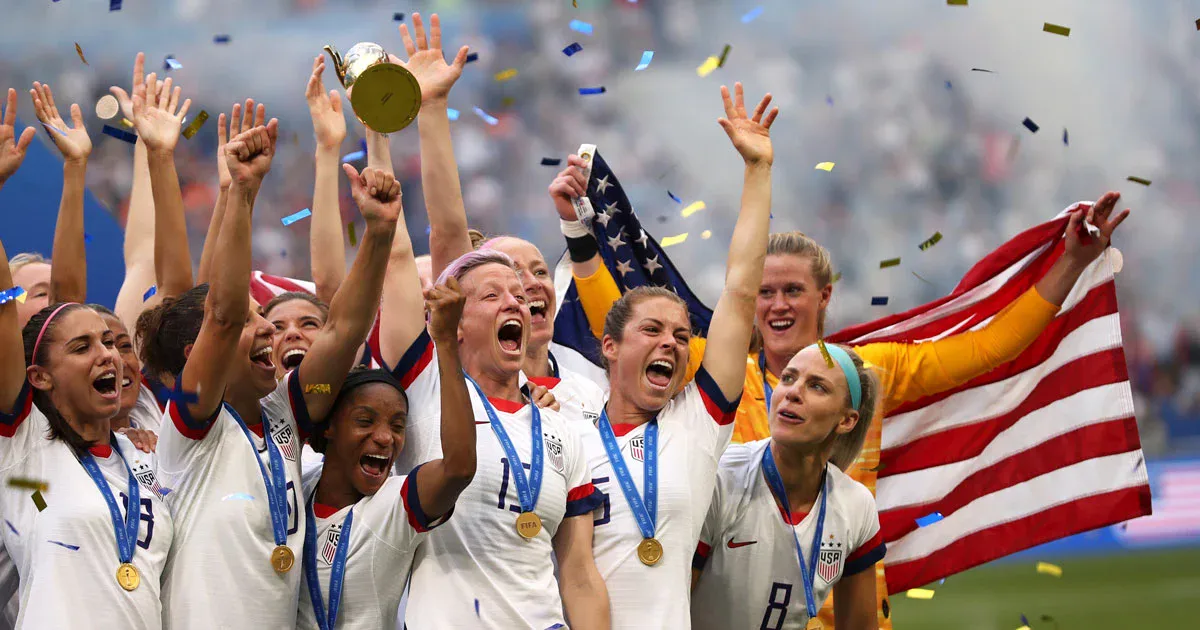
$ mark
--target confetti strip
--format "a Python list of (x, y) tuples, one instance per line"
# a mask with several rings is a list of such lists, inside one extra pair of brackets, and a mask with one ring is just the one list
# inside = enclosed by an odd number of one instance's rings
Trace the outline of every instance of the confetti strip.
[(1063, 573), (1062, 568), (1054, 564), (1043, 562), (1038, 562), (1036, 566), (1036, 571), (1040, 574), (1050, 575), (1054, 577), (1061, 577)]
[(82, 50), (80, 45), (77, 43), (75, 43), (75, 48), (78, 56), (82, 62), (86, 65), (91, 65), (87, 61)]
[(344, 155), (341, 159), (342, 163), (347, 163), (363, 159), (366, 157), (366, 152), (361, 150)]
[(16, 299), (20, 304), (24, 302), (23, 296), (25, 295), (25, 290), (19, 286), (15, 286), (4, 291), (0, 291), (0, 304), (3, 304)]
[(931, 600), (933, 597), (935, 592), (932, 590), (916, 588), (918, 589), (910, 589), (906, 592), (906, 596), (912, 599)]
[(33, 501), (39, 512), (46, 510), (47, 505), (40, 491), (35, 491), (32, 493), (31, 498)]
[(640, 71), (646, 69), (650, 64), (652, 60), (654, 55), (654, 51), (647, 50), (643, 52), (641, 59), (639, 63), (635, 69), (635, 71)]
[(901, 263), (901, 258), (897, 257), (898, 258), (887, 259), (880, 262), (879, 268), (882, 269), (897, 266)]
[(459, 119), (460, 115), (459, 110), (451, 108), (447, 108), (447, 113), (449, 120), (454, 121)]
[(914, 276), (923, 282), (932, 285), (933, 283), (920, 276), (920, 275), (915, 272), (911, 272)]
[(996, 73), (994, 71), (982, 68), (971, 68), (971, 71), (975, 72), (994, 73)]
[(1033, 121), (1030, 118), (1026, 117), (1022, 123), (1030, 132), (1035, 133), (1039, 130), (1039, 126)]
[(719, 58), (715, 56), (711, 56), (706, 59), (706, 61), (697, 68), (697, 74), (701, 77), (706, 77), (714, 71), (719, 65)]
[(731, 45), (727, 44), (723, 48), (722, 52), (719, 57), (718, 62), (718, 67), (723, 67), (729, 54), (731, 50)]
[(1046, 22), (1043, 27), (1043, 31), (1046, 32), (1067, 37), (1069, 37), (1070, 32), (1070, 28)]
[(947, 0), (947, 6), (968, 6), (968, 0)]
[(832, 358), (824, 341), (818, 338), (818, 346), (821, 353), (827, 365), (827, 367), (832, 368), (834, 367), (834, 363)]
[(822, 170), (827, 172), (831, 172), (835, 165), (835, 162), (822, 162), (817, 164), (814, 168), (814, 170)]
[(710, 238), (712, 234), (710, 230), (704, 230), (701, 234), (701, 238), (706, 240)]
[(109, 12), (118, 11), (122, 8), (122, 0), (110, 0), (109, 5)]
[(230, 36), (226, 34), (219, 34), (214, 36), (213, 41), (218, 44), (225, 44), (230, 42)]
[(479, 54), (474, 52), (469, 53), (464, 63), (471, 63), (477, 61), (479, 58)]
[(26, 478), (14, 477), (8, 479), (7, 485), (10, 487), (25, 489), (32, 491), (46, 492), (49, 488), (48, 483), (44, 481), (37, 480)]
[(602, 86), (598, 87), (579, 88), (579, 95), (589, 95), (602, 94), (606, 92), (606, 87)]
[(1146, 179), (1134, 176), (1128, 176), (1126, 181), (1137, 183), (1146, 186), (1151, 186), (1151, 180)]
[(143, 302), (148, 300), (157, 293), (157, 289), (156, 285), (152, 285), (143, 295)]
[(678, 197), (668, 190), (668, 196), (674, 201), (679, 204), (682, 204), (682, 200)]
[(939, 512), (934, 512), (923, 517), (916, 519), (917, 526), (923, 528), (945, 519)]
[(871, 299), (871, 306), (887, 306), (889, 297), (885, 296), (873, 296)]
[(682, 243), (687, 239), (689, 233), (684, 233), (677, 235), (663, 238), (660, 243), (661, 247), (668, 247)]
[(684, 208), (681, 212), (682, 217), (686, 218), (699, 211), (706, 209), (706, 204), (702, 201), (695, 201)]
[(924, 251), (932, 247), (942, 240), (942, 234), (939, 232), (935, 232), (933, 235), (918, 245), (920, 251)]
[(834, 101), (832, 97), (832, 96), (827, 95), (826, 100), (827, 105), (832, 106), (834, 105)]
[(575, 19), (570, 22), (569, 26), (571, 30), (588, 35), (593, 35), (593, 26), (586, 22)]
[[(741, 22), (744, 24), (748, 24), (757, 18), (764, 12), (764, 8), (760, 6), (749, 11), (741, 17)], [(1200, 28), (1200, 21), (1198, 21), (1198, 28)]]
[(508, 68), (494, 75), (494, 80), (498, 82), (502, 82), (507, 81), (517, 76), (518, 70), (514, 68)]
[(164, 70), (178, 70), (183, 67), (181, 63), (172, 55), (167, 55), (164, 61)]
[(1200, 19), (1197, 19), (1196, 22), (1196, 27), (1199, 32), (1200, 30)]
[(350, 244), (353, 247), (357, 246), (356, 224), (352, 221), (347, 226)]
[(18, 535), (19, 537), (19, 532), (15, 527), (9, 520), (5, 519), (6, 524), (13, 533), (14, 535)]
[(581, 44), (577, 42), (574, 42), (563, 49), (563, 54), (569, 57), (583, 50), (583, 48)]
[(302, 210), (282, 218), (282, 223), (284, 226), (288, 226), (296, 222), (309, 217), (313, 214), (309, 208), (306, 208)]
[(497, 125), (499, 121), (494, 117), (490, 115), (482, 109), (478, 107), (474, 107), (474, 112), (482, 119), (488, 124), (493, 126)]
[(72, 551), (77, 551), (81, 548), (77, 545), (73, 545), (53, 540), (49, 540), (46, 542), (57, 545)]
[(393, 15), (393, 21), (397, 22), (401, 22), (404, 20), (405, 14), (401, 12), (395, 12)]
[(201, 110), (195, 119), (183, 130), (182, 135), (187, 139), (194, 137), (201, 127), (205, 124), (209, 117), (209, 115), (205, 110)]
[(133, 133), (107, 125), (103, 125), (103, 133), (110, 136), (126, 142), (132, 144), (136, 143), (137, 135)]
[(952, 82), (948, 80), (945, 81), (945, 86), (948, 90), (952, 89)]
[(561, 158), (555, 158), (543, 157), (541, 160), (541, 166), (556, 166), (560, 165), (562, 161)]
[(1065, 127), (1063, 130), (1062, 139), (1063, 143), (1065, 146), (1069, 146), (1069, 138), (1068, 131)]

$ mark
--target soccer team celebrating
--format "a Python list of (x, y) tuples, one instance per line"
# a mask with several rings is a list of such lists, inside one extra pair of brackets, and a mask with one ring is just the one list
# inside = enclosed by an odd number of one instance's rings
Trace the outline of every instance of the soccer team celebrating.
[[(725, 113), (718, 121), (745, 164), (741, 204), (729, 247), (725, 283), (705, 339), (694, 335), (686, 302), (667, 288), (642, 287), (622, 293), (573, 203), (588, 194), (588, 155), (573, 155), (550, 186), (588, 323), (601, 344), (605, 378), (598, 381), (560, 365), (550, 350), (557, 304), (551, 267), (536, 246), (514, 234), (482, 239), (468, 227), (451, 140), (446, 100), (468, 57), (465, 46), (447, 63), (437, 19), (399, 27), (409, 69), (421, 86), (419, 129), (422, 187), (431, 226), (428, 257), (415, 257), (385, 136), (368, 129), (368, 167), (340, 166), (367, 227), (347, 271), (338, 210), (339, 146), (347, 134), (342, 98), (322, 88), (323, 58), (315, 58), (307, 92), (317, 143), (312, 229), (313, 289), (256, 298), (251, 241), (255, 198), (276, 154), (279, 123), (251, 99), (219, 116), (218, 199), (194, 279), (173, 155), (190, 103), (170, 80), (144, 74), (144, 55), (137, 56), (130, 90), (112, 89), (137, 134), (124, 283), (114, 308), (87, 303), (83, 218), (84, 179), (91, 145), (77, 104), (62, 118), (49, 85), (33, 84), (33, 110), (64, 158), (64, 186), (51, 259), (0, 249), (0, 290), (21, 297), (0, 303), (0, 475), (10, 481), (0, 489), (0, 599), (11, 602), (0, 625), (24, 628), (533, 628), (890, 629), (884, 578), (885, 551), (873, 494), (882, 415), (909, 400), (956, 387), (1017, 356), (1051, 321), (1084, 267), (1098, 256), (1128, 211), (1114, 214), (1115, 192), (1071, 218), (1064, 257), (1040, 281), (984, 327), (924, 343), (845, 346), (821, 342), (834, 279), (828, 251), (799, 232), (771, 234), (771, 94), (747, 112), (741, 84), (720, 89)], [(14, 130), (17, 95), (10, 88), (0, 130), (0, 186), (19, 168), (35, 130)], [(1074, 235), (1086, 220), (1100, 235), (1086, 242)]]

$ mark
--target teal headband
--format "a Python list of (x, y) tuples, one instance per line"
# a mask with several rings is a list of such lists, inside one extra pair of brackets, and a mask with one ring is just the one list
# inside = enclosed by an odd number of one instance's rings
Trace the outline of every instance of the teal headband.
[[(833, 344), (824, 344), (830, 356), (839, 364), (847, 382), (851, 398), (852, 408), (857, 410), (861, 404), (862, 394), (862, 388), (857, 367), (848, 353), (840, 347)], [(811, 344), (810, 348), (819, 348), (819, 344)]]

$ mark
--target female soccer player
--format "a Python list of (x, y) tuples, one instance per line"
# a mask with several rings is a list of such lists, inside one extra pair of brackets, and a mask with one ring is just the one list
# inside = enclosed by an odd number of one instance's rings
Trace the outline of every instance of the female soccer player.
[(696, 555), (693, 572), (698, 581), (692, 595), (692, 622), (695, 629), (760, 628), (772, 630), (822, 628), (816, 614), (832, 588), (836, 594), (835, 621), (844, 630), (874, 630), (878, 628), (874, 574), (870, 570), (886, 553), (872, 492), (842, 472), (857, 459), (872, 418), (879, 389), (878, 379), (853, 350), (830, 344), (823, 350), (815, 344), (796, 354), (782, 372), (779, 386), (774, 388), (770, 408), (771, 439), (731, 446), (721, 458), (717, 484)]
[(395, 628), (397, 609), (416, 547), (425, 538), (423, 534), (446, 521), (460, 492), (469, 485), (475, 471), (475, 423), (459, 357), (458, 330), (464, 299), (454, 279), (425, 293), (431, 312), (429, 334), (438, 346), (443, 457), (417, 466), (405, 477), (387, 475), (405, 445), (405, 426), (409, 411), (402, 385), (385, 370), (356, 369), (347, 377), (324, 430), (309, 440), (326, 457), (323, 471), (308, 501), (304, 564), (305, 582), (301, 595), (298, 627), (308, 629)]
[(160, 477), (167, 481), (179, 534), (164, 581), (164, 618), (173, 628), (292, 627), (296, 621), (300, 570), (294, 570), (296, 552), (301, 549), (305, 529), (298, 502), (301, 432), (324, 419), (366, 335), (379, 295), (388, 248), (400, 208), (399, 185), (391, 178), (369, 169), (360, 175), (347, 165), (356, 202), (369, 225), (348, 280), (331, 305), (331, 318), (309, 352), (314, 358), (278, 382), (270, 355), (272, 329), (249, 299), (251, 217), (254, 199), (274, 156), (278, 122), (244, 131), (225, 145), (226, 162), (232, 179), (221, 237), (213, 257), (212, 288), (202, 285), (158, 307), (145, 320), (143, 355), (152, 373), (178, 374), (158, 448)]

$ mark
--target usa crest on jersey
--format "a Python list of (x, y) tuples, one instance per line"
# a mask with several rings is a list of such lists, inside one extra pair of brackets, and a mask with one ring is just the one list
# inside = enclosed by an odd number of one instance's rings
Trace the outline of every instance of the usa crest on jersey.
[(160, 496), (164, 494), (162, 489), (157, 480), (153, 470), (146, 464), (142, 464), (135, 467), (133, 471), (136, 478), (141, 485)]
[(279, 447), (280, 451), (288, 460), (295, 461), (298, 450), (296, 446), (295, 433), (290, 424), (283, 423), (273, 430), (271, 434), (272, 438)]
[(565, 470), (563, 447), (562, 441), (554, 435), (544, 433), (544, 442), (547, 458), (551, 464), (557, 471), (562, 472)]
[(325, 536), (320, 552), (321, 559), (327, 564), (332, 565), (335, 557), (338, 543), (340, 539), (342, 524), (332, 526)]
[(638, 435), (630, 439), (629, 445), (631, 458), (640, 462), (644, 462), (644, 435)]
[(819, 577), (827, 583), (832, 583), (837, 579), (841, 572), (843, 560), (843, 550), (839, 542), (836, 547), (828, 548), (823, 546), (819, 554), (816, 572)]

